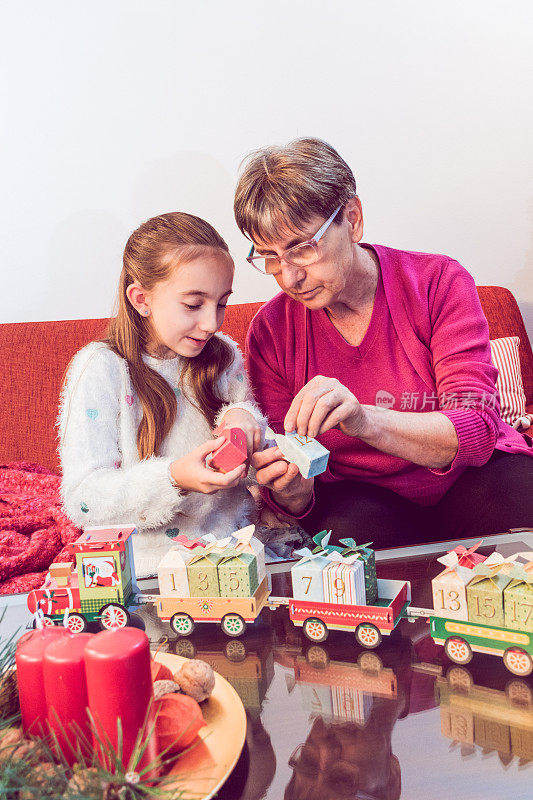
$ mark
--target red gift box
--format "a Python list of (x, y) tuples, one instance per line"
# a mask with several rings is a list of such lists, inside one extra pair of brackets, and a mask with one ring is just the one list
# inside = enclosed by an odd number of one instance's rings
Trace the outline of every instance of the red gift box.
[(226, 428), (221, 431), (219, 435), (224, 437), (226, 441), (212, 453), (208, 461), (209, 466), (224, 473), (229, 472), (244, 463), (247, 458), (247, 441), (244, 432), (239, 428)]

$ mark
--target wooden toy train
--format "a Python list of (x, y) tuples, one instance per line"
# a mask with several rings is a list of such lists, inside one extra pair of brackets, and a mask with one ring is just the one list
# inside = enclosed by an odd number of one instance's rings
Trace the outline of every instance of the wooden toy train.
[(341, 540), (341, 546), (330, 545), (326, 530), (314, 537), (316, 548), (297, 551), (300, 558), (291, 568), (293, 597), (273, 597), (269, 590), (263, 545), (253, 536), (254, 526), (249, 526), (220, 541), (209, 535), (193, 541), (179, 535), (158, 567), (159, 594), (141, 594), (136, 583), (132, 550), (133, 526), (90, 528), (71, 545), (75, 563), (52, 564), (42, 587), (29, 593), (28, 607), (38, 625), (65, 624), (74, 634), (85, 630), (89, 622), (97, 621), (105, 630), (127, 626), (132, 607), (152, 601), (159, 617), (167, 621), (178, 636), (189, 636), (199, 621), (217, 623), (228, 637), (239, 637), (265, 608), (287, 607), (290, 619), (314, 643), (324, 642), (330, 630), (352, 631), (359, 645), (373, 649), (405, 618), (428, 617), (431, 635), (436, 643), (444, 645), (448, 658), (459, 664), (467, 664), (475, 651), (501, 656), (508, 670), (523, 677), (533, 672), (533, 553), (520, 553), (507, 560), (495, 553), (488, 559), (476, 552), (477, 546), (468, 550), (460, 546), (438, 560), (446, 567), (432, 582), (434, 609), (415, 608), (411, 604), (411, 586), (407, 580), (377, 580), (374, 551), (367, 545), (358, 545), (351, 539)]

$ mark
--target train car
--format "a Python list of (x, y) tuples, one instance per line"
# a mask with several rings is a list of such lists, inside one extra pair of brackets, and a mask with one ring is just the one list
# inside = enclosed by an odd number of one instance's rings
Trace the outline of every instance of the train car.
[(135, 526), (117, 526), (88, 529), (70, 546), (76, 563), (52, 564), (42, 587), (29, 593), (27, 603), (29, 611), (45, 625), (66, 624), (73, 634), (85, 631), (89, 622), (98, 621), (102, 629), (111, 629), (125, 627), (130, 619), (128, 607), (134, 600), (136, 587), (131, 538), (136, 530)]
[(505, 666), (512, 674), (523, 677), (530, 675), (533, 670), (533, 644), (532, 635), (526, 632), (503, 627), (499, 627), (465, 621), (457, 620), (439, 616), (430, 616), (430, 630), (432, 638), (436, 643), (444, 646), (446, 654), (453, 662), (463, 665), (467, 664), (471, 661), (474, 652), (485, 653), (501, 657)]
[(380, 644), (383, 636), (390, 635), (400, 621), (405, 615), (411, 599), (411, 587), (408, 581), (378, 579), (378, 598), (374, 605), (357, 605), (335, 604), (312, 601), (296, 600), (292, 598), (271, 598), (269, 605), (284, 604), (288, 606), (290, 618), (294, 625), (302, 627), (305, 635), (311, 642), (318, 643), (325, 641), (330, 630), (348, 631), (353, 632), (358, 643), (365, 648), (372, 649)]
[(156, 611), (160, 619), (168, 621), (173, 631), (179, 636), (189, 636), (194, 630), (196, 623), (202, 622), (218, 623), (225, 634), (230, 637), (238, 637), (244, 633), (247, 623), (253, 623), (267, 604), (269, 592), (266, 576), (251, 597), (198, 597), (167, 595), (152, 598), (155, 603)]

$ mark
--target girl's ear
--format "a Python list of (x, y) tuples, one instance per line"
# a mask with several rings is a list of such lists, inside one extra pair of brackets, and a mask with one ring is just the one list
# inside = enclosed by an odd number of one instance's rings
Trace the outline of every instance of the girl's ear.
[(150, 299), (149, 294), (139, 283), (131, 283), (126, 290), (126, 296), (133, 307), (143, 316), (149, 316), (150, 312)]

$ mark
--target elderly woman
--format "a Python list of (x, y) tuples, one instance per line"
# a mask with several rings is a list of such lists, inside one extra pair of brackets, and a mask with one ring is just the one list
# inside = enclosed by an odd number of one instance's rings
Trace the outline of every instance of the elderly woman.
[(304, 479), (275, 447), (253, 455), (253, 462), (268, 505), (278, 513), (297, 519), (311, 533), (328, 526), (337, 538), (354, 534), (358, 541), (372, 539), (375, 546), (503, 531), (512, 527), (533, 526), (533, 441), (501, 421), (486, 323), (472, 277), (452, 258), (363, 244), (363, 214), (352, 171), (336, 151), (323, 141), (306, 137), (283, 147), (271, 147), (253, 153), (247, 160), (236, 190), (235, 213), (238, 226), (253, 244), (247, 260), (262, 273), (275, 279), (282, 291), (260, 309), (250, 327), (247, 350), (248, 366), (256, 397), (275, 432), (292, 431), (318, 439), (331, 452), (327, 471), (315, 479)]

